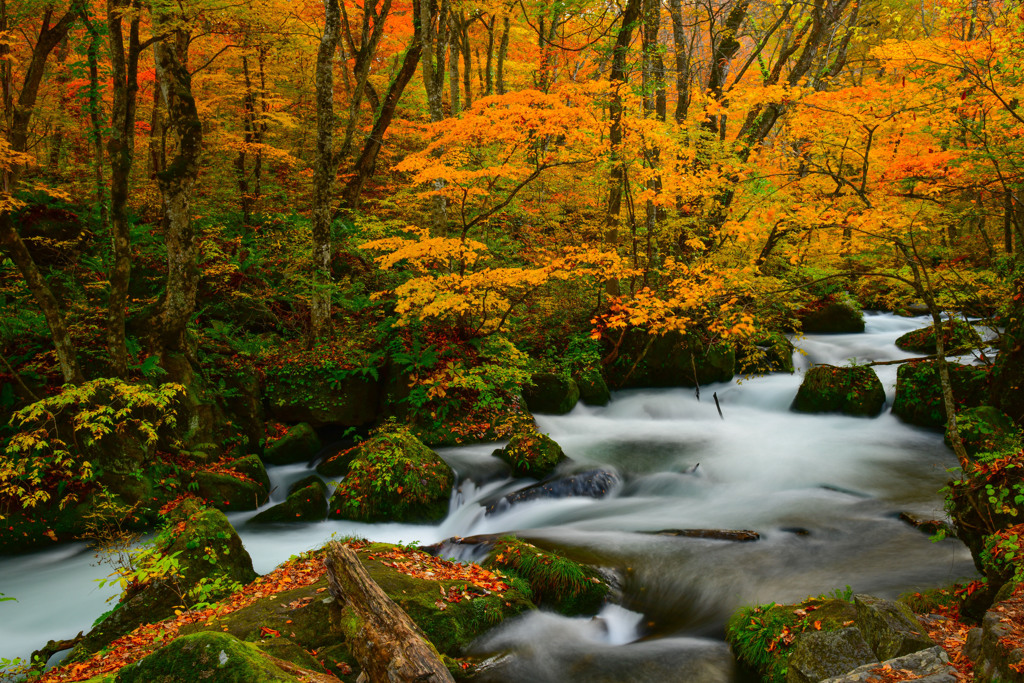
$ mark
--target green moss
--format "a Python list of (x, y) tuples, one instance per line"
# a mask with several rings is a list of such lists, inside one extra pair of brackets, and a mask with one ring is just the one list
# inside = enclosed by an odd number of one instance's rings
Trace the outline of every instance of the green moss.
[(608, 585), (593, 568), (573, 561), (555, 552), (542, 550), (531, 544), (510, 536), (498, 541), (483, 565), (523, 579), (529, 584), (534, 602), (540, 606), (549, 607), (568, 616), (597, 613), (605, 601), (610, 590)]
[(837, 412), (858, 416), (872, 416), (880, 413), (885, 401), (885, 393), (880, 381), (872, 368), (863, 366), (839, 367), (828, 365), (819, 365), (808, 370), (800, 387), (792, 406), (794, 411), (810, 413)]
[(603, 376), (599, 370), (595, 368), (589, 368), (580, 373), (575, 379), (575, 381), (579, 389), (580, 397), (584, 404), (592, 406), (603, 406), (608, 404), (611, 398), (608, 386)]
[(523, 387), (523, 396), (530, 412), (552, 414), (562, 414), (570, 412), (580, 398), (580, 390), (575, 381), (553, 373), (537, 373), (532, 376), (531, 385)]
[(854, 301), (848, 293), (843, 292), (836, 294), (831, 294), (809, 305), (796, 314), (801, 322), (803, 333), (856, 333), (863, 332), (865, 328), (863, 316), (858, 303)]
[(201, 471), (194, 474), (194, 481), (197, 487), (195, 491), (196, 495), (207, 500), (216, 508), (226, 511), (239, 511), (256, 509), (268, 499), (268, 491), (261, 483), (252, 480), (218, 472)]
[(285, 435), (268, 446), (264, 454), (264, 459), (267, 463), (281, 465), (309, 461), (319, 452), (322, 446), (317, 434), (308, 423), (301, 423), (289, 429)]
[(348, 519), (367, 522), (382, 522), (386, 521), (426, 523), (439, 521), (447, 515), (454, 474), (450, 467), (435, 453), (424, 445), (406, 428), (392, 423), (362, 444), (353, 454), (346, 477), (337, 487), (331, 499), (329, 516), (333, 519)]
[(495, 455), (509, 464), (512, 468), (514, 476), (528, 476), (541, 479), (551, 474), (566, 457), (560, 446), (548, 436), (538, 432), (532, 423), (523, 423), (515, 432), (505, 448), (495, 451)]
[[(933, 360), (901, 364), (898, 369), (896, 392), (892, 410), (894, 414), (906, 421), (916, 425), (941, 429), (946, 424), (946, 418), (937, 366)], [(954, 363), (948, 364), (952, 390), (959, 410), (981, 405), (987, 398), (987, 375), (985, 369)]]
[(200, 680), (212, 683), (245, 683), (290, 682), (301, 680), (285, 672), (274, 664), (273, 660), (254, 646), (227, 634), (212, 632), (205, 632), (178, 638), (140, 661), (122, 668), (116, 678), (117, 683), (177, 683), (184, 680)]
[[(944, 343), (944, 349), (947, 354), (963, 353), (979, 347), (982, 343), (981, 337), (971, 325), (959, 319), (950, 319), (942, 325), (942, 336)], [(934, 325), (906, 333), (898, 338), (895, 343), (897, 347), (907, 351), (930, 354), (937, 353), (937, 342)]]
[[(1007, 450), (1019, 449), (1022, 443), (1022, 432), (1005, 413), (991, 406), (979, 406), (973, 408), (969, 408), (957, 415), (957, 423), (960, 435), (968, 454), (974, 456), (987, 453), (994, 453)], [(945, 438), (946, 444), (950, 445), (948, 433)]]
[(285, 501), (254, 516), (249, 522), (254, 524), (284, 522), (296, 522), (317, 521), (325, 519), (327, 515), (326, 485), (318, 478), (314, 477), (307, 485), (290, 493)]

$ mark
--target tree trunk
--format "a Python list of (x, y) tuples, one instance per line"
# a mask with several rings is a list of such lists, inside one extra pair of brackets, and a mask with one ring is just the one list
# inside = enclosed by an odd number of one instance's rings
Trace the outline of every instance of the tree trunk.
[(176, 155), (156, 177), (163, 201), (166, 221), (165, 238), (168, 270), (163, 312), (162, 340), (163, 364), (173, 380), (188, 384), (189, 379), (179, 358), (187, 353), (186, 329), (195, 307), (198, 278), (195, 237), (190, 208), (191, 193), (198, 175), (202, 140), (202, 127), (191, 86), (191, 78), (186, 66), (189, 36), (182, 28), (171, 28), (181, 19), (162, 14), (155, 15), (155, 29), (165, 36), (154, 44), (154, 57), (157, 79), (167, 114), (168, 127), (174, 130), (177, 141)]
[(354, 551), (335, 541), (328, 545), (328, 556), (325, 563), (331, 596), (358, 616), (358, 634), (347, 640), (369, 683), (454, 683), (453, 678), (422, 631), (400, 607), (370, 578)]
[(486, 96), (490, 96), (494, 94), (494, 83), (493, 62), (495, 42), (495, 31), (496, 15), (492, 15), (488, 24), (486, 23), (488, 35), (485, 72), (485, 92)]
[(506, 91), (504, 76), (504, 65), (506, 58), (509, 44), (510, 26), (510, 19), (507, 15), (503, 17), (503, 30), (499, 45), (496, 70), (496, 90), (499, 95), (504, 95)]
[(124, 377), (127, 373), (127, 351), (125, 341), (125, 326), (128, 288), (131, 270), (131, 250), (127, 208), (130, 176), (134, 158), (134, 144), (138, 87), (138, 63), (141, 50), (139, 35), (140, 20), (137, 3), (131, 15), (127, 48), (124, 40), (122, 15), (129, 7), (129, 2), (109, 0), (107, 7), (108, 42), (111, 55), (112, 102), (110, 136), (107, 147), (111, 168), (110, 191), (110, 222), (113, 259), (109, 275), (110, 287), (107, 315), (107, 346), (111, 361), (111, 371), (115, 376)]
[(460, 30), (458, 36), (458, 43), (460, 46), (463, 62), (464, 109), (469, 110), (472, 106), (473, 99), (472, 90), (472, 69), (471, 46), (468, 29), (469, 23), (465, 18), (464, 13), (460, 12)]

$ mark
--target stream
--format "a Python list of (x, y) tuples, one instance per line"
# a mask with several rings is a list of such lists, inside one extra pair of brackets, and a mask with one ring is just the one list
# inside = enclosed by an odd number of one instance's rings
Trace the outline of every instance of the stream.
[[(799, 414), (788, 411), (805, 369), (813, 363), (844, 364), (911, 357), (893, 344), (896, 337), (931, 321), (870, 312), (862, 334), (810, 335), (798, 340), (797, 371), (704, 386), (698, 402), (693, 389), (618, 391), (607, 408), (578, 406), (566, 416), (537, 415), (540, 429), (557, 441), (572, 460), (566, 472), (612, 468), (623, 480), (605, 499), (571, 498), (530, 501), (487, 515), (484, 505), (533, 481), (507, 478), (505, 465), (491, 456), (495, 443), (438, 450), (460, 478), (449, 517), (436, 526), (339, 522), (257, 528), (244, 524), (255, 512), (230, 514), (259, 573), (266, 573), (292, 554), (321, 546), (332, 535), (360, 535), (374, 540), (431, 544), (453, 536), (513, 532), (539, 545), (615, 571), (621, 583), (615, 601), (594, 618), (569, 618), (539, 610), (508, 621), (472, 645), (473, 654), (492, 658), (480, 679), (488, 681), (735, 681), (734, 662), (723, 639), (725, 619), (741, 604), (791, 601), (847, 588), (884, 597), (941, 585), (975, 574), (968, 550), (955, 539), (936, 542), (897, 518), (904, 510), (930, 518), (943, 517), (940, 491), (957, 461), (938, 433), (903, 424), (889, 413), (898, 369), (896, 365), (875, 367), (887, 393), (887, 408), (878, 418)], [(67, 545), (50, 551), (0, 558), (0, 592), (18, 599), (0, 603), (0, 658), (23, 657), (50, 638), (70, 638), (106, 610), (112, 589), (99, 589), (94, 580), (108, 573), (83, 545)], [(642, 533), (687, 528), (756, 530), (762, 538), (750, 544)], [(309, 474), (302, 464), (271, 469), (274, 503), (281, 501), (289, 483)], [(711, 393), (717, 392), (723, 416), (717, 412)]]

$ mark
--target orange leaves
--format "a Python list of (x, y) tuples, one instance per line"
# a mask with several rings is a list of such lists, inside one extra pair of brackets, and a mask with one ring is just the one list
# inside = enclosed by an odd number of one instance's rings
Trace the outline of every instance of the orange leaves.
[(510, 588), (500, 576), (475, 564), (463, 565), (438, 558), (419, 551), (396, 548), (386, 551), (367, 554), (368, 559), (375, 560), (404, 574), (426, 580), (466, 582), (479, 590), (475, 593), (468, 587), (450, 586), (447, 590), (442, 586), (438, 586), (442, 599), (449, 603), (458, 602), (494, 592), (500, 594)]

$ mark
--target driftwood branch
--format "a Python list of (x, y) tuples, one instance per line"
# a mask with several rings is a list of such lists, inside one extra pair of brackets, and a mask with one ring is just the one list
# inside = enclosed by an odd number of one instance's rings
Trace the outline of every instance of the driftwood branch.
[(331, 542), (325, 564), (327, 572), (330, 594), (341, 603), (351, 608), (359, 618), (359, 633), (350, 641), (352, 652), (370, 683), (454, 683), (454, 679), (420, 629), (403, 610), (388, 597), (366, 572), (354, 551), (338, 542)]

